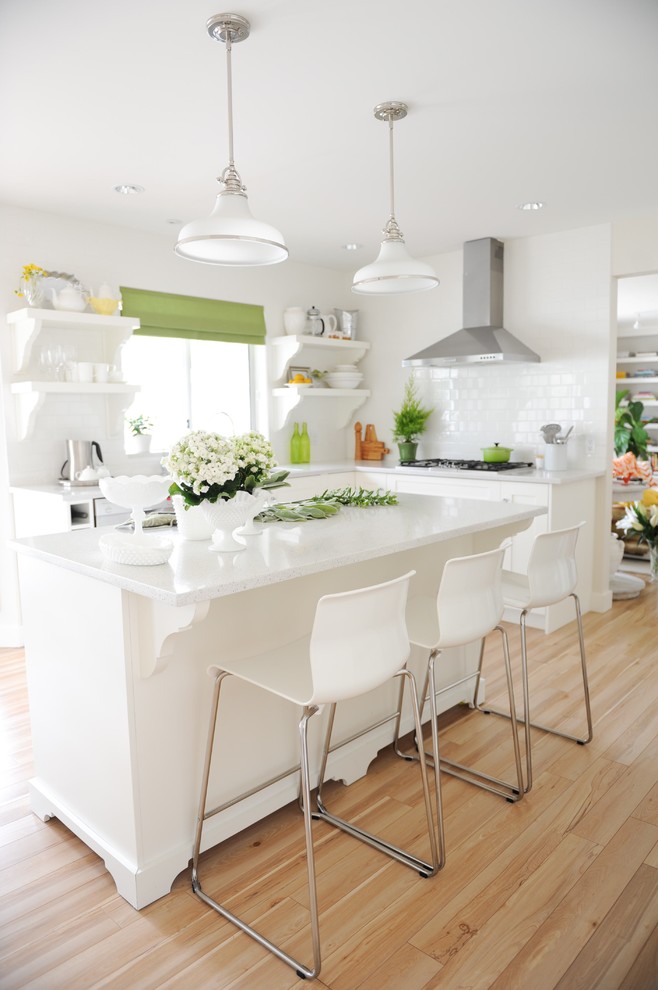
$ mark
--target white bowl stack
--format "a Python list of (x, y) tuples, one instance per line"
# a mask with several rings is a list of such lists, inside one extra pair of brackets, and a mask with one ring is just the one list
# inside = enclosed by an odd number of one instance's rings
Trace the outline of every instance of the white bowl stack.
[(358, 388), (363, 379), (363, 374), (353, 365), (338, 365), (326, 374), (325, 381), (330, 388), (347, 389), (353, 389)]

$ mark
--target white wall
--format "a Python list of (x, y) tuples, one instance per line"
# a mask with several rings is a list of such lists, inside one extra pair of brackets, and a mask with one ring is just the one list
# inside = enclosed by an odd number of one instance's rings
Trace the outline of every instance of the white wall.
[[(496, 442), (515, 448), (515, 459), (531, 459), (543, 442), (538, 428), (549, 421), (575, 427), (569, 449), (572, 462), (602, 465), (607, 455), (607, 409), (610, 375), (611, 299), (610, 276), (610, 227), (603, 225), (559, 234), (508, 241), (505, 247), (505, 326), (542, 357), (540, 364), (415, 369), (423, 401), (436, 409), (419, 448), (419, 456), (481, 457), (480, 448)], [(401, 367), (402, 359), (457, 330), (462, 326), (462, 251), (429, 259), (442, 281), (438, 289), (413, 296), (372, 300), (364, 324), (373, 347), (363, 364), (367, 379), (376, 383), (376, 393), (360, 412), (360, 419), (376, 424), (379, 438), (391, 442), (393, 409), (398, 408), (408, 370)], [(594, 453), (586, 454), (585, 436), (594, 441)]]

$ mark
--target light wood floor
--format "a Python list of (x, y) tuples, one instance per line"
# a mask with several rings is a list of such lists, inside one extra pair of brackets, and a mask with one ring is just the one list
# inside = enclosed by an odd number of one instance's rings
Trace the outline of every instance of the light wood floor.
[[(638, 600), (616, 603), (608, 614), (584, 617), (596, 736), (586, 748), (534, 732), (535, 787), (515, 806), (451, 778), (444, 786), (448, 863), (439, 876), (427, 880), (321, 823), (317, 829), (319, 881), (324, 962), (316, 986), (340, 990), (486, 990), (657, 990), (658, 981), (658, 587), (649, 586)], [(301, 985), (292, 971), (206, 908), (191, 892), (188, 872), (178, 876), (171, 894), (138, 913), (118, 896), (101, 860), (56, 820), (43, 824), (29, 811), (26, 781), (33, 772), (22, 651), (0, 650), (0, 987), (63, 990), (174, 988), (280, 990)], [(293, 804), (203, 856), (204, 886), (295, 952), (308, 956), (308, 921), (300, 814)], [(415, 766), (401, 762), (388, 749), (373, 763), (366, 778), (349, 787), (330, 785), (336, 810), (359, 815), (365, 824), (422, 851), (422, 822)], [(548, 637), (531, 630), (532, 694), (538, 714), (576, 726), (577, 652), (573, 625)], [(495, 772), (508, 766), (507, 721), (458, 709), (442, 718), (443, 755), (486, 760)], [(500, 690), (499, 657), (495, 649), (487, 652), (489, 699)], [(517, 631), (509, 626), (515, 659), (518, 655)]]

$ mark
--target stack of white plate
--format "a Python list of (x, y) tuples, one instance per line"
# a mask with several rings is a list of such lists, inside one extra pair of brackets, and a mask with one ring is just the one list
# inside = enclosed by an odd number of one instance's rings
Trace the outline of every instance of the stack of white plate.
[(354, 369), (350, 371), (341, 371), (335, 370), (327, 373), (325, 379), (326, 383), (330, 388), (353, 389), (358, 387), (363, 379), (363, 374)]

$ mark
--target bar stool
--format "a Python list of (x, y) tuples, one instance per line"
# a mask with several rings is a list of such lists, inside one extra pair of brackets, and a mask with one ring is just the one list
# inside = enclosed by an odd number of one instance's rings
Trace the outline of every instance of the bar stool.
[[(520, 610), (519, 624), (520, 630), (523, 697), (523, 721), (525, 729), (526, 769), (526, 792), (530, 791), (533, 782), (530, 728), (535, 728), (584, 745), (593, 739), (593, 731), (582, 621), (579, 598), (574, 590), (577, 582), (577, 570), (575, 551), (579, 530), (586, 523), (582, 522), (574, 526), (538, 535), (534, 541), (528, 561), (527, 575), (503, 569), (503, 596), (505, 606)], [(533, 609), (555, 604), (571, 596), (574, 602), (578, 635), (587, 732), (583, 738), (530, 720), (526, 630), (526, 615)], [(509, 713), (486, 709), (493, 713), (510, 717)]]
[[(437, 873), (445, 860), (443, 845), (438, 846), (425, 762), (421, 759), (421, 777), (431, 856), (429, 863), (328, 812), (321, 794), (331, 739), (336, 703), (368, 692), (396, 676), (409, 682), (416, 732), (422, 732), (415, 680), (406, 666), (410, 650), (405, 621), (405, 609), (411, 572), (395, 580), (345, 593), (323, 596), (318, 603), (310, 636), (261, 654), (225, 662), (221, 667), (211, 667), (209, 672), (215, 679), (192, 863), (192, 889), (204, 902), (295, 970), (301, 978), (315, 978), (320, 971), (321, 958), (312, 819), (322, 819), (428, 877)], [(304, 965), (203, 892), (199, 875), (199, 857), (204, 823), (220, 810), (206, 810), (213, 744), (222, 683), (230, 674), (303, 708), (299, 725), (300, 765), (290, 772), (300, 772), (300, 802), (304, 818), (313, 961), (311, 968)], [(330, 708), (320, 767), (316, 811), (311, 807), (311, 773), (308, 745), (308, 723), (326, 704)], [(440, 778), (434, 773), (438, 836), (443, 837)]]
[[(502, 564), (508, 541), (500, 547), (488, 552), (450, 559), (445, 563), (437, 596), (419, 596), (408, 600), (407, 625), (411, 644), (430, 652), (422, 696), (421, 713), (428, 699), (430, 704), (433, 746), (433, 754), (425, 753), (443, 771), (505, 798), (509, 802), (519, 801), (524, 793), (517, 725), (512, 721), (512, 742), (516, 779), (510, 782), (486, 774), (474, 768), (438, 757), (437, 696), (468, 681), (474, 681), (471, 707), (483, 712), (477, 701), (481, 677), (486, 636), (496, 629), (501, 634), (510, 711), (515, 710), (512, 675), (506, 631), (498, 624), (503, 614), (502, 585)], [(469, 644), (477, 640), (482, 640), (477, 670), (436, 690), (435, 663), (444, 650)], [(395, 751), (405, 759), (419, 759), (422, 752), (422, 736), (416, 735), (417, 753), (405, 753), (400, 749), (399, 738), (404, 687), (401, 683), (395, 737)]]

